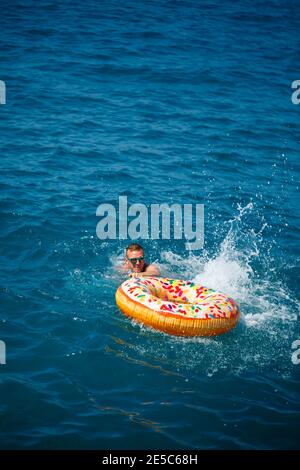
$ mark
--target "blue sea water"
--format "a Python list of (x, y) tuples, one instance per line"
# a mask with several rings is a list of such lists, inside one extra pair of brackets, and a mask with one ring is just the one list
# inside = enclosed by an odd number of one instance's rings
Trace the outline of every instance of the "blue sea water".
[[(291, 83), (299, 78), (300, 18), (299, 2), (282, 0), (230, 2), (180, 0), (107, 1), (1, 0), (0, 39), (0, 79), (6, 82), (6, 105), (0, 105), (1, 173), (1, 293), (0, 338), (6, 345), (6, 365), (0, 365), (0, 448), (10, 449), (299, 449), (299, 365), (292, 361), (292, 343), (299, 339), (299, 139), (300, 105), (293, 104)], [(183, 240), (143, 240), (148, 260), (159, 264), (166, 275), (193, 280), (231, 295), (240, 304), (241, 320), (235, 330), (217, 338), (176, 338), (138, 325), (122, 315), (115, 304), (114, 293), (122, 280), (113, 268), (129, 241), (98, 239), (96, 209), (101, 202), (117, 205), (120, 195), (127, 196), (129, 203), (205, 204), (205, 242), (203, 250), (188, 252)]]

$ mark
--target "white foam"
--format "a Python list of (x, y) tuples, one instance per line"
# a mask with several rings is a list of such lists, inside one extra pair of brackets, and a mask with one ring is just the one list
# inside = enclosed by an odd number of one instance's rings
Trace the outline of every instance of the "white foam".
[(225, 293), (234, 299), (240, 306), (244, 321), (247, 327), (257, 327), (272, 319), (290, 322), (296, 320), (300, 305), (295, 301), (287, 288), (276, 274), (276, 267), (273, 259), (270, 255), (270, 247), (265, 242), (262, 235), (264, 231), (268, 226), (263, 217), (259, 218), (260, 227), (257, 231), (243, 223), (243, 219), (256, 209), (252, 202), (243, 207), (238, 205), (238, 214), (228, 222), (228, 231), (220, 245), (213, 256), (209, 256), (205, 251), (196, 257), (192, 252), (188, 257), (181, 256), (168, 251), (162, 253), (163, 261), (168, 264), (169, 271), (175, 268), (181, 267), (182, 277)]

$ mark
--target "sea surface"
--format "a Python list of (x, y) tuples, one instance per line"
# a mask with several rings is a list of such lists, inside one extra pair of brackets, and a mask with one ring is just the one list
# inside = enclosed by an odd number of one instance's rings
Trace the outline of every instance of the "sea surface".
[[(247, 0), (239, 2), (208, 0), (95, 1), (2, 0), (0, 26), (0, 79), (6, 83), (6, 104), (0, 105), (1, 267), (0, 339), (6, 343), (6, 364), (0, 365), (0, 449), (299, 449), (300, 367), (295, 341), (300, 340), (299, 317), (299, 143), (300, 105), (293, 104), (291, 83), (300, 79), (300, 2)], [(241, 307), (241, 320), (233, 331), (215, 338), (177, 338), (143, 327), (125, 317), (115, 305), (115, 291), (124, 278), (114, 270), (130, 240), (100, 240), (96, 233), (98, 205), (108, 203), (118, 208), (119, 196), (127, 196), (129, 203), (204, 204), (204, 249), (188, 251), (183, 240), (139, 240), (144, 246), (147, 260), (160, 265), (163, 275), (192, 280), (231, 295)]]

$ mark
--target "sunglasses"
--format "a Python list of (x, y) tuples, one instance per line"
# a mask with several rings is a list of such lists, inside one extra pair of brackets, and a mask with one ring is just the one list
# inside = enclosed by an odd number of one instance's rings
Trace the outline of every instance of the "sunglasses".
[(128, 258), (128, 262), (129, 261), (133, 264), (135, 264), (139, 261), (143, 261), (144, 259), (144, 257), (141, 257), (137, 258)]

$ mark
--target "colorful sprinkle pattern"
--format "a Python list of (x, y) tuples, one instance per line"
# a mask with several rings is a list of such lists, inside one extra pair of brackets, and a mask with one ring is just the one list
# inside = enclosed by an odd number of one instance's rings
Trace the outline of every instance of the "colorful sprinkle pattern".
[(121, 287), (126, 295), (132, 300), (157, 312), (173, 314), (177, 316), (202, 319), (229, 318), (235, 318), (239, 312), (238, 307), (233, 300), (224, 294), (208, 288), (196, 284), (190, 281), (186, 281), (166, 278), (156, 278), (152, 277), (142, 278), (131, 278), (123, 283)]

